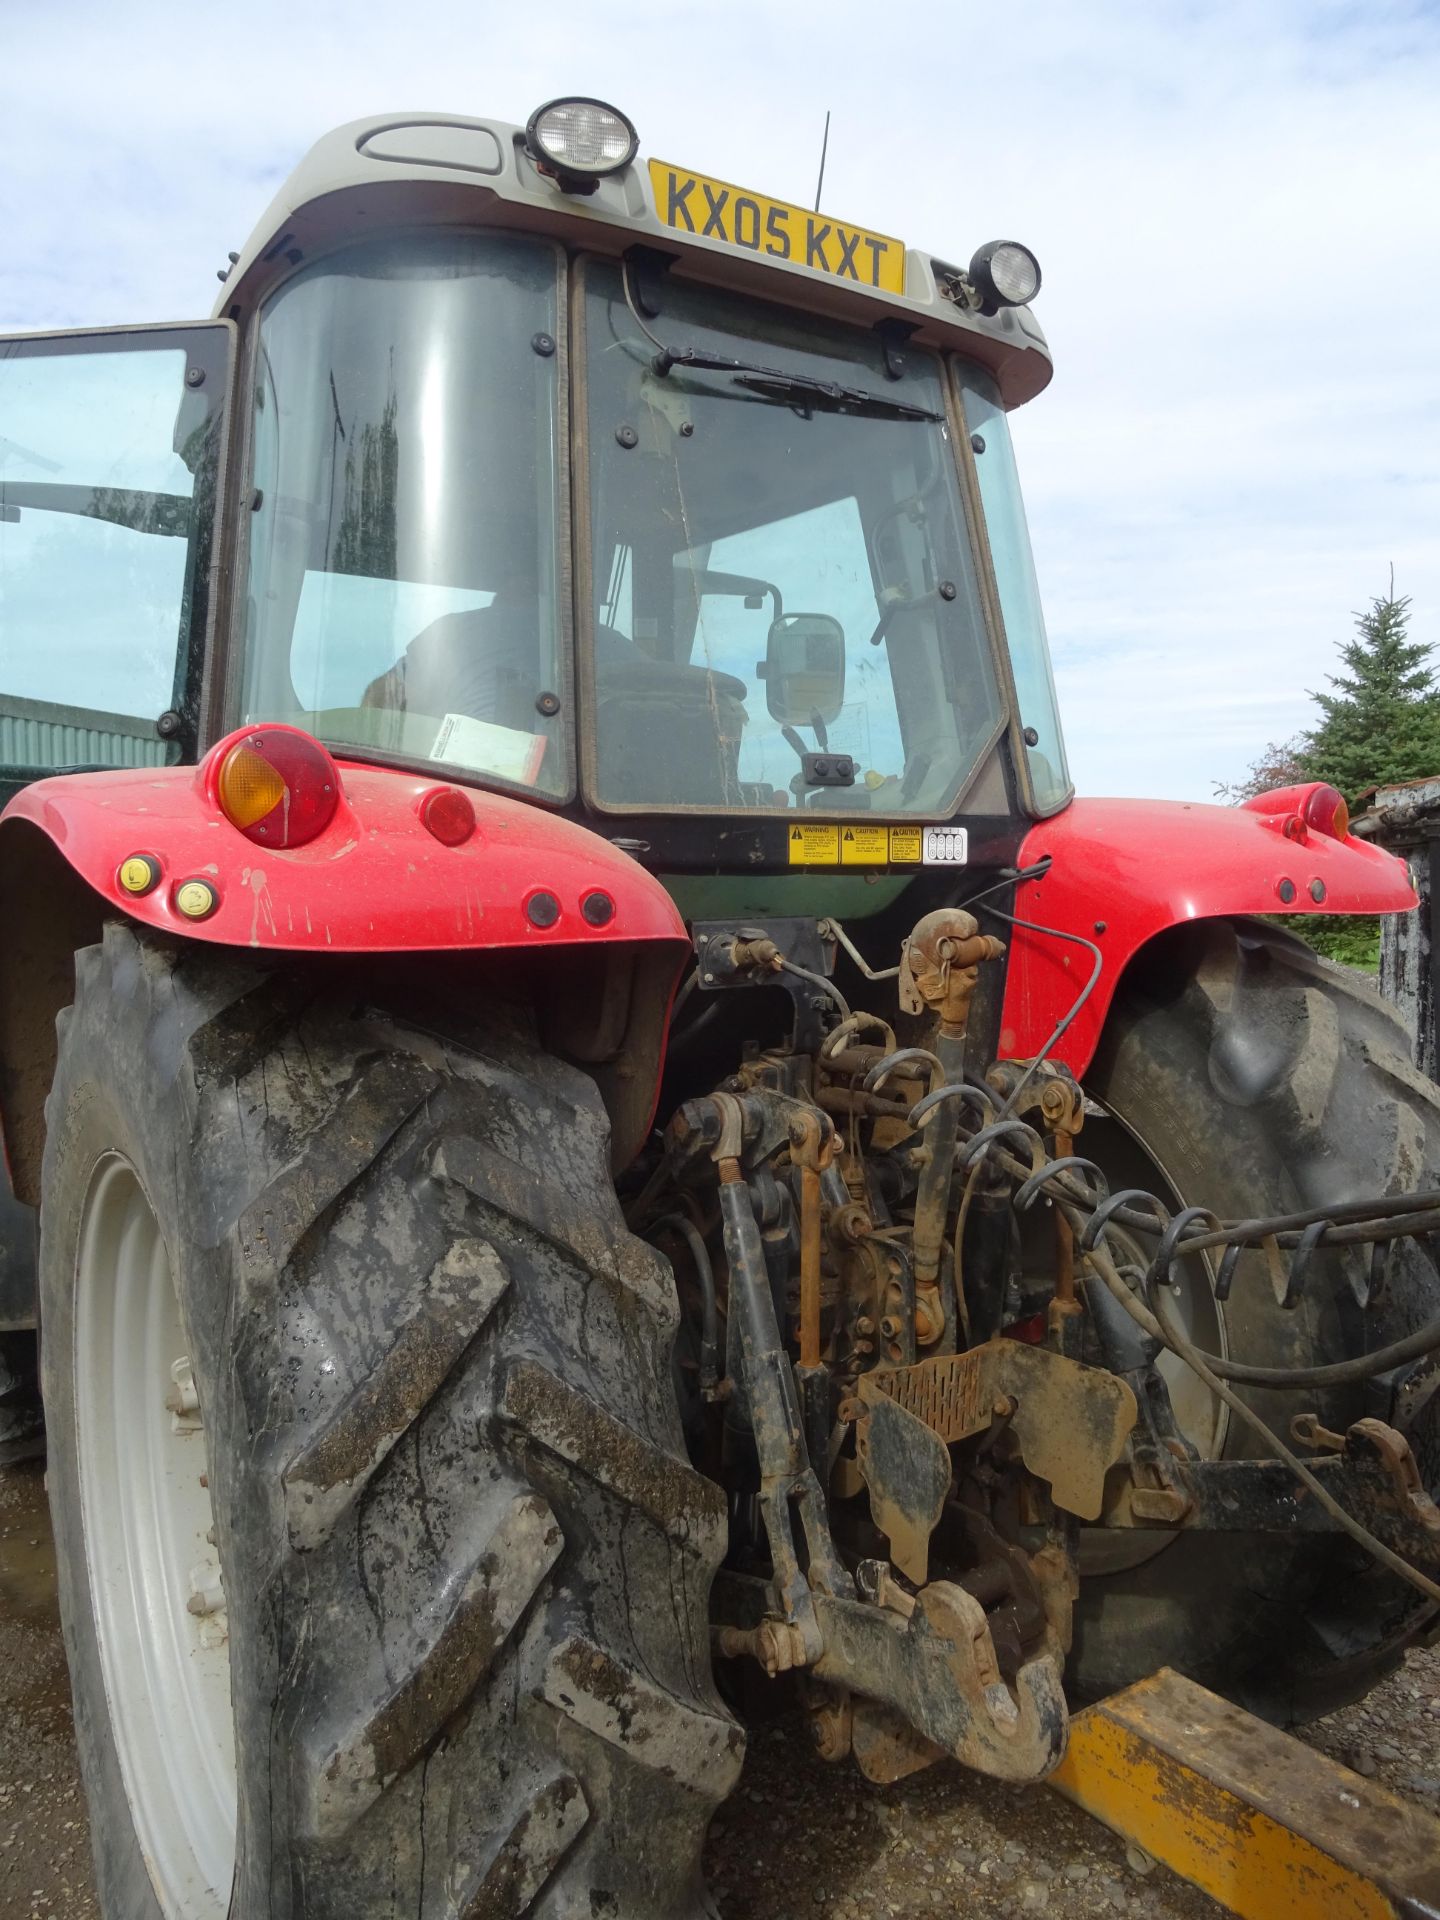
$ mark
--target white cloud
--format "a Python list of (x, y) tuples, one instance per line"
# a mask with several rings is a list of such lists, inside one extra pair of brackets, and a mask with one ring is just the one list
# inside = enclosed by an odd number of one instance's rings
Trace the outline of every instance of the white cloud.
[(0, 327), (33, 327), (161, 318), (208, 309), (218, 267), (306, 146), (329, 126), (368, 112), (419, 107), (523, 117), (548, 94), (577, 89), (616, 99), (638, 122), (646, 148), (802, 201), (812, 190), (824, 109), (834, 110), (825, 204), (953, 257), (998, 233), (1031, 243), (1047, 274), (1038, 307), (1057, 359), (1054, 387), (1015, 421), (1073, 762), (1083, 790), (1205, 797), (1272, 739), (1296, 730), (1358, 607), (1383, 588), (1392, 559), (1419, 638), (1440, 642), (1440, 400), (1435, 313), (1440, 306), (1440, 15), (1421, 0), (1213, 0), (1014, 0), (1004, 10), (929, 0), (886, 11), (860, 0), (776, 8), (754, 0), (505, 8), (487, 4), (255, 4), (238, 16), (143, 0), (118, 8), (77, 0), (51, 10), (0, 0), (0, 97), (8, 159), (0, 179)]

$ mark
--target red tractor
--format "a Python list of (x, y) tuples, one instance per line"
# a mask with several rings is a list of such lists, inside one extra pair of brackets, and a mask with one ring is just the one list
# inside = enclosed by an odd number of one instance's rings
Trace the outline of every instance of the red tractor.
[(1403, 912), (1414, 900), (1401, 864), (1351, 835), (1340, 795), (1311, 785), (1234, 808), (1072, 799), (1006, 418), (1051, 377), (1028, 249), (993, 242), (963, 264), (655, 160), (621, 112), (567, 98), (519, 126), (434, 115), (367, 120), (320, 141), (231, 260), (214, 320), (0, 342), (0, 736), (10, 800), (0, 830), (0, 1103), (12, 1190), (2, 1324), (38, 1326), (63, 1615), (106, 1920), (471, 1920), (500, 1915), (666, 1920), (709, 1913), (699, 1848), (742, 1762), (741, 1702), (768, 1685), (804, 1708), (822, 1752), (884, 1782), (947, 1754), (1010, 1781), (1043, 1778), (1064, 1752), (1068, 1707), (1169, 1663), (1285, 1719), (1361, 1693), (1437, 1615), (1436, 1423), (1440, 1106), (1385, 1004), (1258, 914)]

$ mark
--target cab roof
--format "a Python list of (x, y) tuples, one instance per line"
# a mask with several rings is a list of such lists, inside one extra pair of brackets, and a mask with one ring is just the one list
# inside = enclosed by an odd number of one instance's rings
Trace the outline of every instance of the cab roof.
[(699, 233), (680, 232), (663, 220), (649, 169), (641, 158), (597, 181), (591, 194), (567, 192), (535, 164), (523, 128), (502, 121), (431, 113), (396, 113), (351, 122), (323, 136), (286, 179), (228, 272), (215, 315), (239, 318), (296, 268), (364, 234), (418, 225), (497, 226), (548, 234), (569, 246), (614, 256), (641, 244), (673, 256), (673, 272), (868, 326), (890, 318), (919, 343), (963, 352), (992, 371), (1007, 409), (1023, 404), (1047, 386), (1053, 368), (1043, 333), (1028, 307), (1005, 308), (992, 317), (981, 316), (952, 297), (962, 267), (910, 246), (903, 249), (902, 291), (887, 291)]

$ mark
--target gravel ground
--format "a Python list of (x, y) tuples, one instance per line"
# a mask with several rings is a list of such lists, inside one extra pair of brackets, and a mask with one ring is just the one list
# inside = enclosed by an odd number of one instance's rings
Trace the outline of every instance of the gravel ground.
[[(918, 1920), (939, 1912), (979, 1920), (1011, 1920), (1048, 1911), (1063, 1920), (1107, 1920), (1125, 1914), (1152, 1920), (1203, 1920), (1224, 1910), (1160, 1866), (1137, 1872), (1120, 1839), (1043, 1788), (1006, 1788), (945, 1763), (886, 1790), (869, 1787), (850, 1766), (831, 1767), (815, 1758), (800, 1730), (782, 1720), (754, 1731), (741, 1785), (712, 1827), (706, 1863), (724, 1920)], [(75, 1762), (67, 1678), (55, 1609), (54, 1576), (40, 1466), (0, 1470), (0, 1920), (100, 1920), (90, 1881), (88, 1832)], [(1416, 1653), (1364, 1703), (1316, 1723), (1307, 1735), (1318, 1748), (1440, 1814), (1440, 1650)]]
[[(850, 1768), (833, 1768), (813, 1757), (797, 1729), (780, 1725), (753, 1733), (740, 1788), (713, 1825), (707, 1861), (725, 1920), (804, 1920), (816, 1913), (842, 1920), (916, 1920), (939, 1911), (973, 1920), (1007, 1920), (1048, 1911), (1067, 1920), (1098, 1920), (1117, 1915), (1145, 1916), (1145, 1920), (1201, 1920), (1227, 1911), (1160, 1865), (1137, 1872), (1118, 1837), (1044, 1788), (1008, 1788), (944, 1763), (886, 1790), (870, 1787)], [(1304, 1734), (1314, 1746), (1427, 1809), (1440, 1814), (1440, 1649), (1416, 1652), (1364, 1702), (1313, 1724)], [(795, 1889), (777, 1902), (775, 1891), (789, 1880)]]
[(31, 1916), (54, 1916), (54, 1920), (100, 1920), (92, 1890), (88, 1826), (75, 1755), (68, 1678), (56, 1611), (54, 1570), (41, 1463), (0, 1469), (0, 1920), (31, 1920)]

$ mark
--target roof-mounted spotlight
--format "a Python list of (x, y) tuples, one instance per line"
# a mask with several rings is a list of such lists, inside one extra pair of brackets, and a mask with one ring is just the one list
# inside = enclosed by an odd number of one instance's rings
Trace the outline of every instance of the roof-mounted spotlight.
[(574, 97), (553, 100), (535, 110), (526, 126), (526, 144), (540, 171), (553, 179), (563, 192), (593, 194), (599, 180), (628, 166), (638, 151), (638, 135), (632, 122), (621, 111), (597, 99)]
[(977, 250), (970, 263), (967, 278), (983, 315), (995, 315), (1001, 308), (1025, 305), (1034, 299), (1041, 287), (1041, 272), (1035, 256), (1029, 249), (1017, 242), (1002, 240), (988, 243)]

